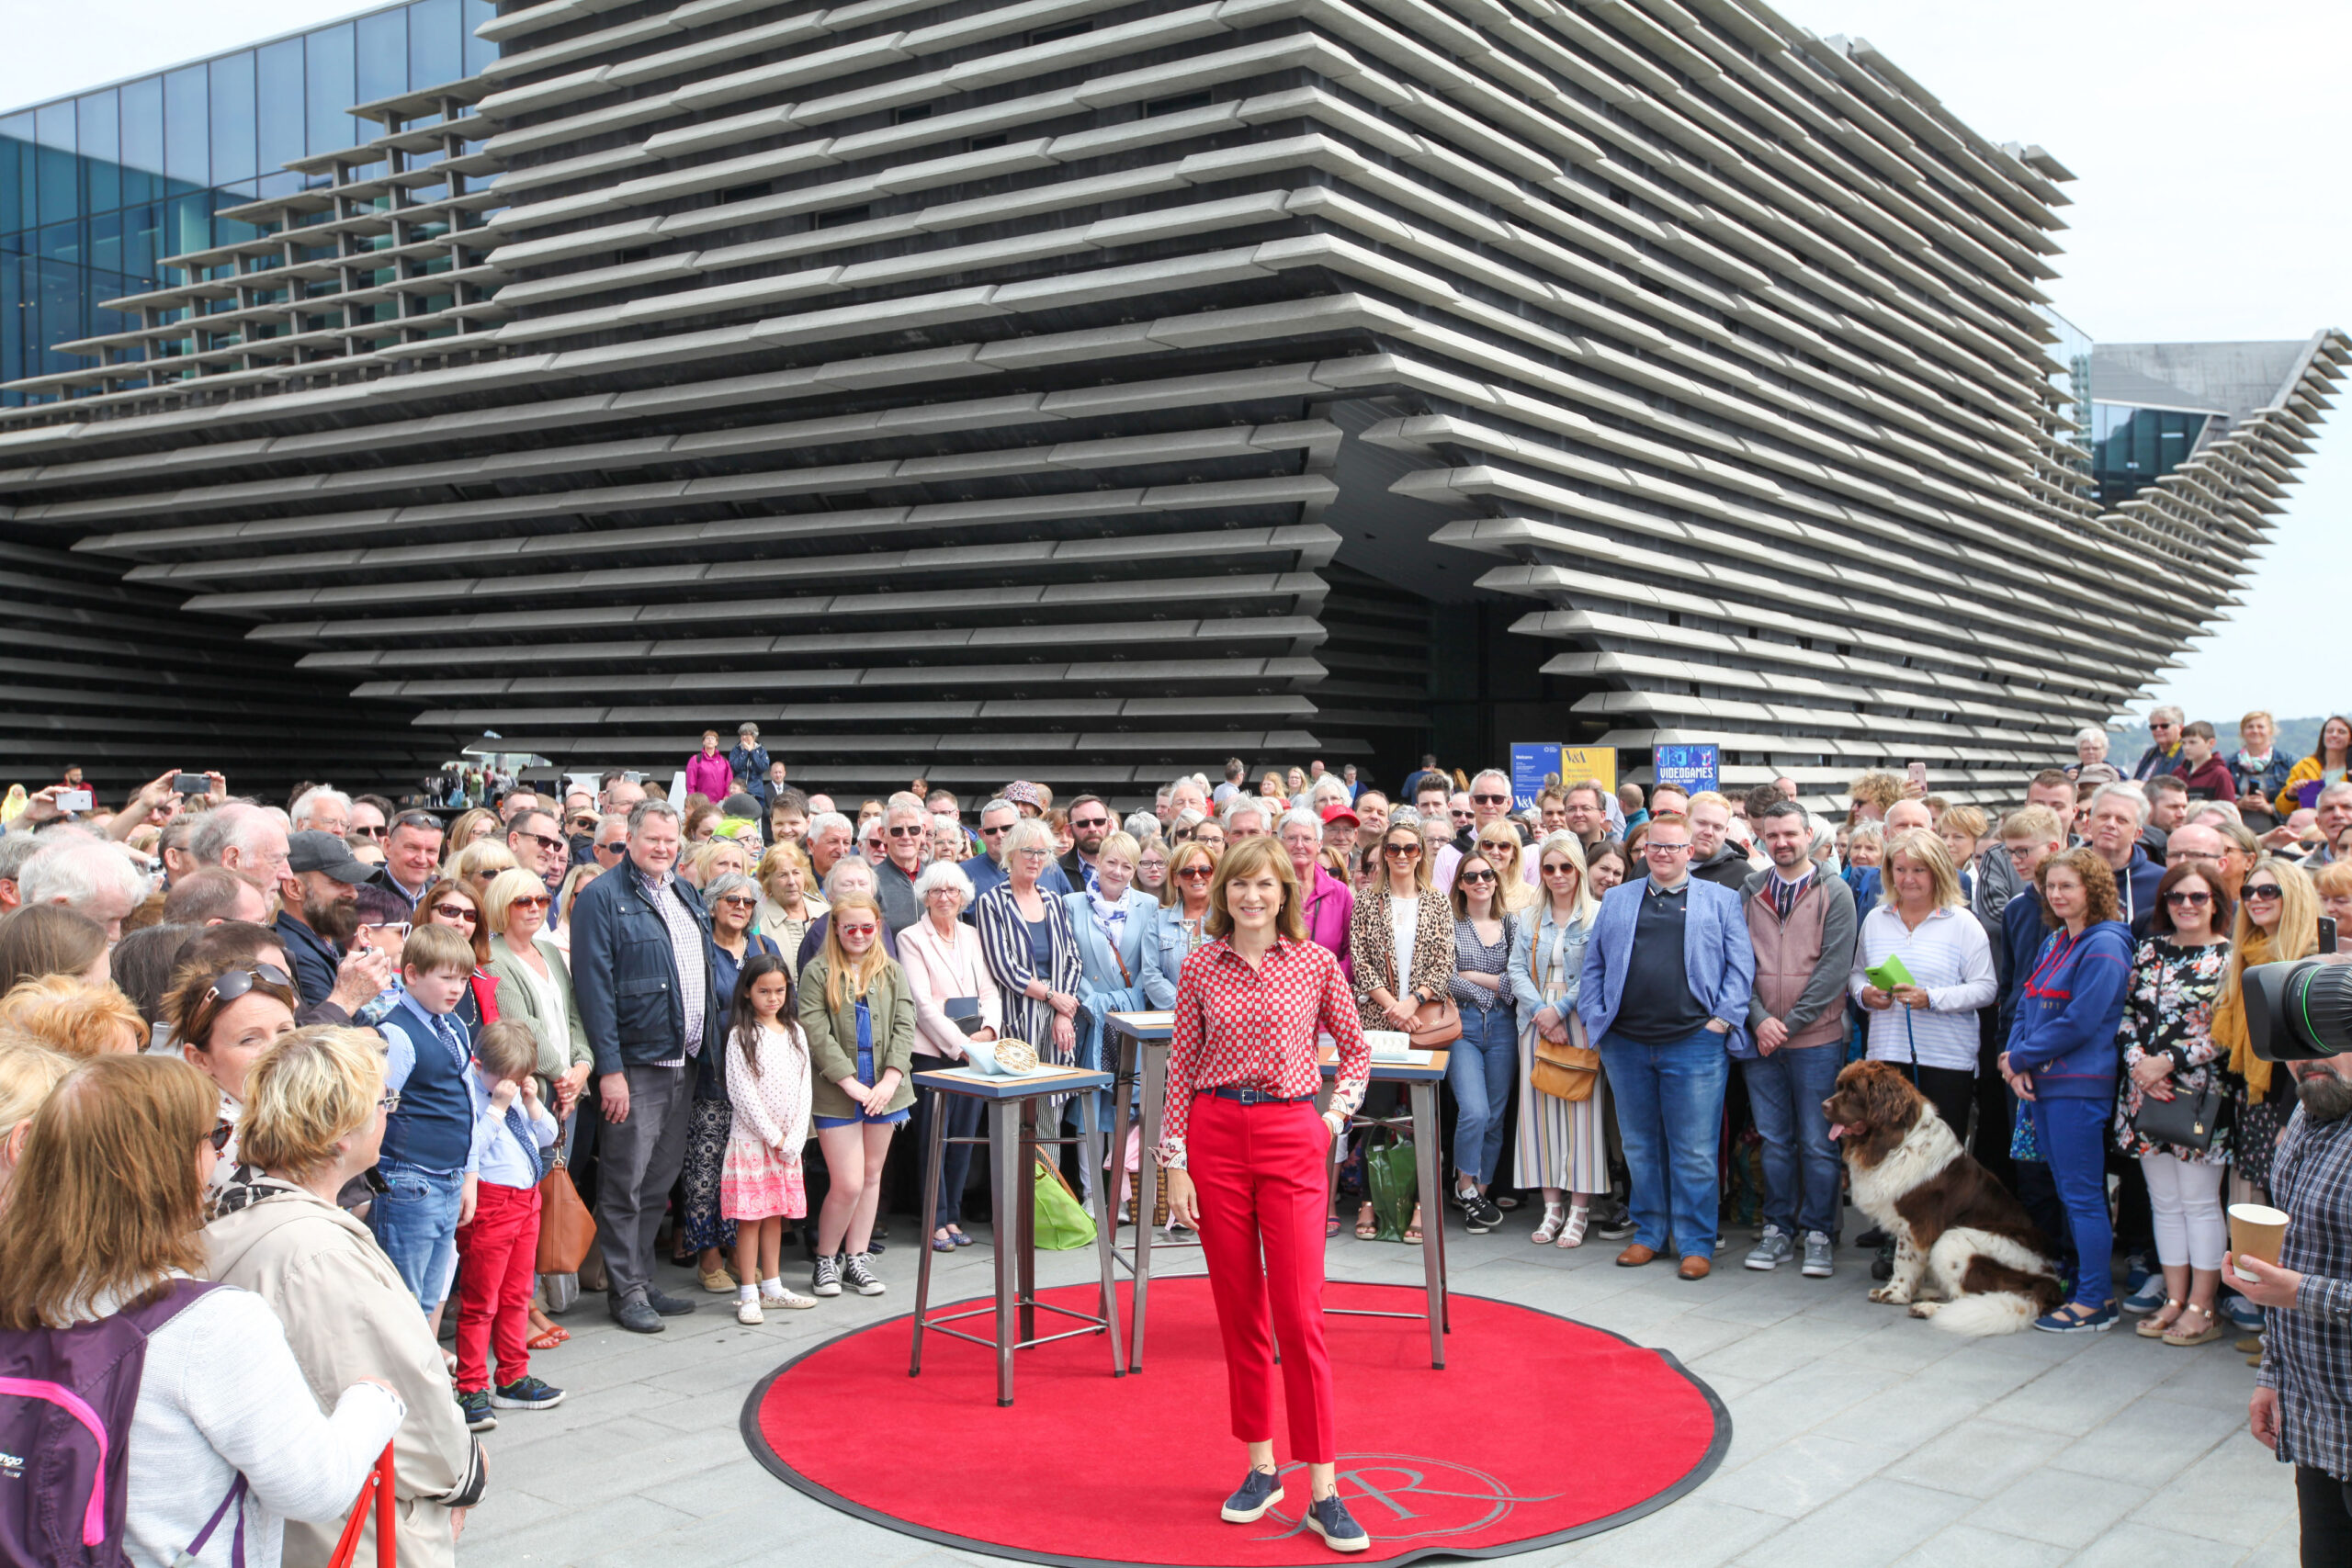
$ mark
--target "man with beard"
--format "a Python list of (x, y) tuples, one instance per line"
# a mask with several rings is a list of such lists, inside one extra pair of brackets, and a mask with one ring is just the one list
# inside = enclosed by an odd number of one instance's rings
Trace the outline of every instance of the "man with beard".
[(2295, 1077), (2299, 1102), (2270, 1164), (2271, 1201), (2290, 1217), (2277, 1265), (2242, 1255), (2225, 1257), (2223, 1269), (2248, 1300), (2266, 1310), (2263, 1349), (2248, 1415), (2253, 1436), (2295, 1469), (2303, 1563), (2352, 1562), (2352, 1052), (2320, 1059), (2280, 1064)]
[(1069, 854), (1060, 860), (1060, 868), (1072, 889), (1095, 890), (1096, 864), (1102, 844), (1116, 824), (1106, 803), (1099, 795), (1080, 795), (1070, 802), (1068, 810), (1073, 842)]
[(356, 886), (370, 880), (373, 869), (354, 858), (341, 835), (313, 830), (289, 835), (286, 871), (279, 884), (280, 910), (275, 926), (287, 953), (300, 998), (307, 1003), (325, 999), (334, 989), (345, 949), (357, 927)]

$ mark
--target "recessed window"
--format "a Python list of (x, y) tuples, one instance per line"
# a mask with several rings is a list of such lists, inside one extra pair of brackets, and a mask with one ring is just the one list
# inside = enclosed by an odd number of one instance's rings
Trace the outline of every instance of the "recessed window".
[(820, 230), (838, 227), (867, 220), (871, 215), (870, 205), (862, 204), (854, 206), (840, 208), (818, 213), (812, 219), (812, 228)]
[(1041, 45), (1090, 32), (1091, 26), (1091, 20), (1079, 20), (1035, 29), (1029, 33), (1027, 41), (1030, 46)]
[(969, 138), (967, 149), (975, 152), (1006, 145), (1009, 141), (1009, 133), (1000, 132)]
[(1144, 107), (1145, 118), (1156, 118), (1208, 107), (1212, 101), (1211, 94), (1205, 90), (1149, 101)]
[(919, 104), (902, 107), (895, 111), (893, 123), (903, 124), (930, 118), (933, 113), (933, 106), (929, 104)]
[(717, 193), (715, 199), (718, 204), (725, 205), (756, 198), (772, 193), (774, 186), (773, 182), (763, 182), (722, 189)]

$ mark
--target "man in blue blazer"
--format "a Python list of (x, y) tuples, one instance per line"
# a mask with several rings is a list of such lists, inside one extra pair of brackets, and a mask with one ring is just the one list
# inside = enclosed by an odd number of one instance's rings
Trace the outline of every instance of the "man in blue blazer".
[(1630, 1173), (1634, 1239), (1616, 1260), (1621, 1268), (1645, 1265), (1671, 1244), (1681, 1257), (1680, 1278), (1696, 1280), (1710, 1273), (1718, 1222), (1718, 1144), (1731, 1054), (1742, 1051), (1756, 964), (1738, 892), (1690, 876), (1690, 829), (1682, 814), (1668, 812), (1654, 818), (1645, 849), (1648, 876), (1613, 888), (1603, 901), (1586, 951), (1577, 1005), (1589, 1037), (1601, 1055)]

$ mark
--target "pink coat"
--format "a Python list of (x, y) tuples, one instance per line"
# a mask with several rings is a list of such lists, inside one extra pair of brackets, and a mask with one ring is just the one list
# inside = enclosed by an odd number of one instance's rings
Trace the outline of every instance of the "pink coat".
[(732, 790), (732, 774), (727, 757), (723, 754), (707, 756), (697, 751), (686, 763), (684, 773), (687, 793), (702, 793), (715, 804), (722, 803)]
[(1315, 881), (1303, 908), (1310, 940), (1329, 951), (1339, 959), (1343, 972), (1352, 985), (1351, 934), (1353, 895), (1349, 887), (1318, 863), (1315, 867)]

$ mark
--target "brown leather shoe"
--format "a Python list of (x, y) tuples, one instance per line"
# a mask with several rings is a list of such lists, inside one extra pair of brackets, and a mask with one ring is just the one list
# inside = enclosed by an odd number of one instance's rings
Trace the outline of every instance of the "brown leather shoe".
[(1712, 1270), (1711, 1259), (1702, 1256), (1692, 1256), (1683, 1259), (1678, 1272), (1680, 1279), (1687, 1280), (1697, 1280), (1708, 1277)]
[(1654, 1260), (1658, 1255), (1655, 1249), (1637, 1242), (1628, 1246), (1616, 1258), (1616, 1266), (1629, 1268), (1643, 1266)]

